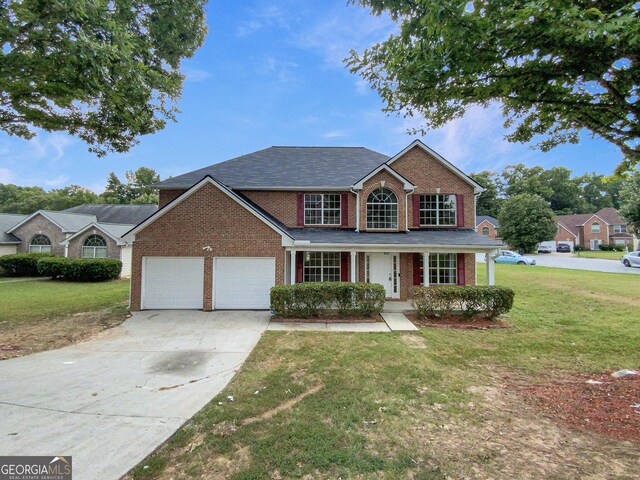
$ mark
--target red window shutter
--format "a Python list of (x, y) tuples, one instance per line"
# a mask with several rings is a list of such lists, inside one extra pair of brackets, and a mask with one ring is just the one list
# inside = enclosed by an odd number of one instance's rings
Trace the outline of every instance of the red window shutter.
[(413, 285), (422, 285), (423, 281), (423, 276), (421, 272), (420, 266), (422, 262), (422, 253), (413, 253)]
[(350, 273), (349, 266), (350, 268), (349, 262), (350, 264), (349, 258), (350, 256), (349, 252), (341, 252), (341, 273), (340, 277), (342, 282), (348, 282), (350, 279)]
[(302, 193), (298, 193), (297, 196), (297, 225), (300, 226), (304, 226), (304, 194)]
[(458, 194), (456, 196), (456, 206), (457, 226), (460, 227), (464, 227), (464, 195)]
[(457, 256), (457, 285), (465, 286), (465, 254), (463, 253), (458, 253)]
[(347, 227), (349, 223), (349, 194), (343, 193), (341, 196), (341, 226)]
[(412, 199), (413, 197), (413, 210), (412, 214), (413, 218), (413, 226), (417, 228), (420, 227), (420, 195), (414, 193)]
[(296, 283), (302, 283), (303, 281), (303, 252), (296, 252)]

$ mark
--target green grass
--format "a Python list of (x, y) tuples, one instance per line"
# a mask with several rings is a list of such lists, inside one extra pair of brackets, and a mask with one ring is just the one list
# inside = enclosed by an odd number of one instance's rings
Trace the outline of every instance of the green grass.
[[(422, 478), (509, 478), (503, 469), (516, 467), (523, 476), (538, 476), (540, 462), (547, 464), (548, 457), (533, 457), (537, 447), (529, 444), (517, 423), (520, 412), (527, 412), (520, 401), (513, 412), (502, 414), (503, 405), (492, 408), (471, 387), (499, 385), (498, 375), (511, 372), (534, 381), (545, 374), (568, 375), (572, 373), (637, 367), (640, 341), (640, 301), (634, 293), (640, 286), (636, 276), (522, 266), (496, 265), (496, 282), (516, 290), (516, 303), (508, 319), (514, 328), (482, 331), (437, 329), (424, 329), (416, 334), (350, 334), (295, 332), (267, 332), (235, 378), (225, 390), (172, 437), (170, 441), (130, 473), (132, 478), (215, 478), (250, 479), (287, 478)], [(558, 479), (591, 474), (590, 456), (573, 451), (569, 436), (561, 448)], [(248, 418), (258, 417), (316, 386), (322, 388), (272, 417), (245, 424)], [(497, 429), (504, 445), (509, 445), (509, 457), (504, 457), (501, 446), (493, 449), (485, 444)], [(484, 278), (484, 266), (479, 264), (478, 279)], [(234, 395), (235, 402), (227, 402), (227, 395)], [(488, 425), (494, 430), (477, 433)]]
[(625, 254), (625, 252), (609, 251), (583, 251), (585, 252), (580, 252), (578, 256), (582, 258), (593, 258), (613, 260), (619, 261), (621, 257)]
[(88, 312), (114, 306), (128, 300), (129, 290), (129, 280), (118, 280), (107, 282), (85, 283), (77, 283), (46, 281), (29, 281), (0, 283), (0, 321), (9, 322), (11, 327), (23, 323), (37, 322), (44, 319), (60, 317), (81, 312)]

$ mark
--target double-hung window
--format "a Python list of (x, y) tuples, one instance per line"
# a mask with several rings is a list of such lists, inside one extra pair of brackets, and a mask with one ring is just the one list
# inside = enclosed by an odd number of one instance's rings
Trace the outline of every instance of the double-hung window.
[(305, 252), (303, 258), (303, 282), (340, 282), (340, 252)]
[(341, 225), (341, 194), (305, 194), (304, 201), (304, 221), (305, 225)]
[(457, 255), (454, 253), (449, 253), (435, 254), (433, 253), (429, 255), (429, 285), (450, 284), (456, 285), (457, 281)]
[(596, 222), (594, 222), (591, 226), (591, 232), (594, 233), (600, 233), (600, 224)]
[(626, 233), (627, 231), (626, 225), (613, 225), (614, 233)]
[(456, 195), (448, 195), (420, 195), (420, 226), (456, 226), (457, 222), (456, 209)]

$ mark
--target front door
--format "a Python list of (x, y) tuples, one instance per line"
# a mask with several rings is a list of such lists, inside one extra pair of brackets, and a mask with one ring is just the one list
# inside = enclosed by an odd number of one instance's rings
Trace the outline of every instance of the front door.
[(396, 253), (370, 253), (366, 255), (366, 281), (369, 283), (377, 283), (384, 286), (386, 293), (386, 298), (400, 298), (399, 285), (399, 255)]
[(602, 242), (601, 240), (597, 239), (591, 239), (590, 242), (590, 249), (593, 250), (599, 250), (599, 246)]

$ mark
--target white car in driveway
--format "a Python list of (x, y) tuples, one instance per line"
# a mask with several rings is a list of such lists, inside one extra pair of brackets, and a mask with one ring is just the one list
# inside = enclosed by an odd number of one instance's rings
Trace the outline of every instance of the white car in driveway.
[(621, 262), (627, 267), (640, 267), (640, 251), (634, 251), (629, 253), (628, 253), (621, 258)]

